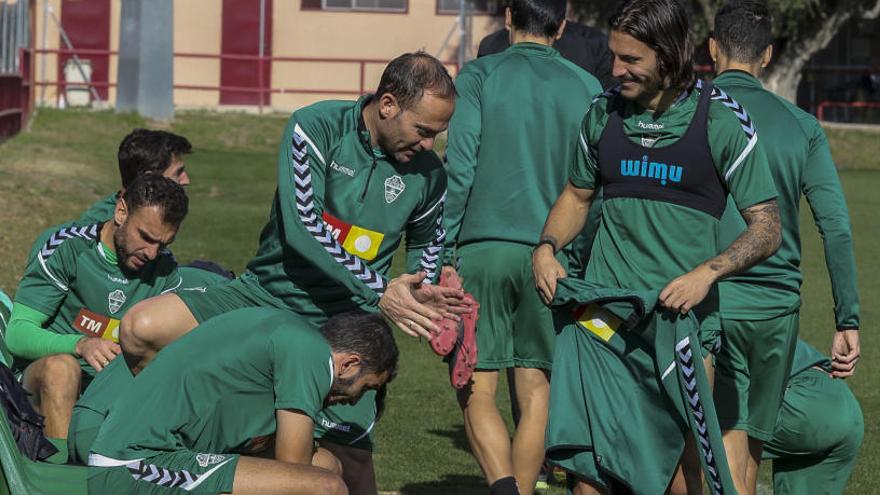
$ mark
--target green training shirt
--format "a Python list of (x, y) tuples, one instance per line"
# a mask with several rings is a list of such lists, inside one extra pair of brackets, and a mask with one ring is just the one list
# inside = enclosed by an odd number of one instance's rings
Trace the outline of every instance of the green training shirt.
[[(720, 222), (713, 216), (696, 209), (663, 201), (633, 197), (605, 198), (601, 205), (601, 217), (593, 243), (585, 279), (602, 286), (635, 289), (661, 289), (673, 279), (688, 272), (722, 250), (717, 241)], [(602, 186), (598, 153), (599, 143), (611, 111), (619, 106), (622, 117), (623, 132), (632, 142), (641, 145), (648, 155), (652, 149), (671, 145), (684, 135), (696, 110), (702, 86), (698, 84), (664, 112), (656, 113), (620, 97), (613, 89), (597, 98), (583, 120), (576, 159), (571, 166), (569, 180), (576, 188), (597, 189)], [(709, 151), (723, 186), (740, 210), (773, 199), (777, 194), (769, 172), (766, 156), (746, 114), (738, 104), (714, 87), (709, 107), (707, 125)], [(708, 297), (699, 313), (701, 319), (717, 310), (716, 296)]]
[(278, 156), (278, 185), (268, 221), (262, 232), (258, 252), (248, 266), (264, 288), (297, 312), (332, 314), (359, 306), (374, 307), (387, 284), (386, 279), (393, 256), (402, 239), (406, 238), (407, 272), (426, 271), (430, 279), (436, 278), (444, 234), (441, 223), (446, 186), (446, 176), (439, 158), (430, 150), (417, 153), (409, 163), (398, 163), (371, 145), (362, 114), (370, 96), (364, 96), (356, 102), (334, 101), (321, 102), (296, 111), (288, 122)]
[(77, 220), (66, 222), (46, 229), (39, 234), (31, 246), (28, 256), (27, 263), (33, 260), (49, 239), (52, 234), (63, 228), (67, 228), (104, 222), (113, 217), (118, 196), (118, 193), (113, 193), (91, 205)]
[[(122, 270), (116, 262), (114, 253), (108, 253), (100, 241), (101, 223), (78, 227), (63, 228), (53, 234), (27, 268), (16, 293), (15, 302), (50, 316), (45, 328), (58, 334), (72, 334), (118, 340), (118, 322), (128, 309), (141, 300), (174, 290), (182, 283), (174, 258), (168, 250), (162, 251), (158, 257), (134, 274)], [(95, 376), (95, 370), (81, 357), (80, 363), (84, 371)]]
[(276, 431), (276, 409), (295, 409), (314, 419), (330, 391), (333, 378), (331, 349), (315, 327), (301, 317), (289, 311), (265, 308), (244, 308), (212, 318), (168, 346), (120, 394), (113, 403), (92, 447), (92, 452), (114, 460), (138, 460), (161, 453), (186, 449), (196, 452), (220, 454), (247, 448), (254, 438), (270, 435)]
[[(762, 88), (760, 81), (744, 71), (733, 70), (721, 73), (714, 82), (747, 108), (756, 125), (770, 164), (770, 170), (778, 190), (777, 200), (783, 227), (781, 247), (773, 256), (749, 270), (720, 283), (722, 315), (732, 319), (758, 320), (771, 318), (792, 312), (799, 307), (802, 276), (800, 271), (801, 249), (799, 226), (799, 213), (801, 194), (805, 194), (823, 241), (827, 269), (831, 277), (835, 319), (838, 328), (859, 328), (859, 301), (851, 226), (846, 203), (827, 139), (819, 122), (811, 115), (784, 99)], [(745, 228), (745, 222), (731, 204), (723, 217), (720, 241), (722, 246), (728, 246)]]
[(579, 125), (592, 99), (602, 91), (600, 83), (591, 75), (562, 57), (555, 48), (533, 43), (518, 43), (497, 54), (480, 58), (465, 65), (455, 82), (458, 95), (454, 114), (450, 123), (446, 156), (449, 187), (445, 218), (447, 236), (443, 262), (449, 264), (452, 259), (452, 247), (482, 240), (500, 240), (532, 245), (536, 243), (550, 209), (565, 185), (568, 165), (575, 160)]

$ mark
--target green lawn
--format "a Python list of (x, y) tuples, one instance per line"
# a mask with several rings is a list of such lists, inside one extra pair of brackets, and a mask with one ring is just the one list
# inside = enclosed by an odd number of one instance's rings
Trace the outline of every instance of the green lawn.
[[(119, 141), (133, 127), (146, 125), (140, 118), (104, 112), (41, 110), (32, 123), (32, 129), (0, 145), (0, 244), (6, 256), (0, 258), (0, 287), (12, 294), (19, 278), (28, 245), (38, 232), (47, 227), (76, 216), (91, 203), (116, 188), (119, 180), (114, 158)], [(190, 185), (191, 211), (172, 249), (183, 262), (197, 258), (217, 260), (239, 273), (256, 248), (259, 231), (266, 218), (275, 185), (275, 159), (286, 116), (200, 113), (181, 113), (169, 130), (188, 136), (197, 150), (186, 162), (194, 184)], [(390, 390), (387, 415), (377, 427), (379, 449), (376, 460), (380, 489), (408, 494), (482, 494), (487, 492), (480, 472), (469, 452), (458, 409), (443, 365), (425, 343), (399, 335), (402, 352), (401, 372)], [(880, 408), (880, 391), (870, 385), (880, 380), (880, 369), (875, 362), (878, 346), (872, 332), (878, 312), (870, 303), (880, 296), (880, 277), (873, 278), (880, 254), (880, 221), (875, 213), (880, 207), (880, 173), (875, 160), (880, 151), (876, 134), (830, 132), (833, 151), (846, 170), (841, 173), (853, 221), (861, 278), (862, 320), (867, 332), (858, 373), (850, 382), (865, 411), (867, 429), (861, 458), (849, 486), (849, 493), (880, 493), (880, 483), (869, 474), (880, 470), (880, 462), (870, 454), (880, 449), (877, 424), (870, 420)], [(805, 283), (801, 335), (821, 349), (828, 349), (833, 330), (832, 301), (819, 238), (806, 208), (803, 214)], [(507, 410), (506, 389), (500, 392), (502, 408)]]

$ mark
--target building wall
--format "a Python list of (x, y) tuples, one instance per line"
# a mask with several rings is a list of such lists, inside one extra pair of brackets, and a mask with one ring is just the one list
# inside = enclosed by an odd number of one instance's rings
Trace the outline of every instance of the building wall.
[[(59, 31), (45, 7), (47, 3), (55, 13), (60, 22), (60, 10), (61, 0), (48, 0), (45, 2), (37, 2), (35, 10), (36, 32), (32, 33), (35, 48), (58, 49), (60, 44)], [(54, 83), (58, 81), (60, 75), (57, 70), (58, 58), (56, 54), (43, 54), (34, 56), (34, 76), (36, 81)], [(37, 104), (55, 105), (58, 95), (55, 86), (35, 86)], [(111, 60), (111, 78), (115, 71), (115, 67)], [(115, 42), (111, 38), (111, 43)]]
[[(174, 2), (174, 54), (189, 53), (221, 54), (222, 0), (186, 0)], [(220, 83), (220, 59), (180, 57), (176, 56), (174, 62), (174, 85), (219, 87)], [(176, 106), (193, 107), (213, 107), (219, 105), (219, 90), (208, 91), (204, 90), (175, 89), (174, 98)]]
[[(287, 111), (322, 99), (335, 98), (350, 99), (363, 90), (368, 91), (376, 86), (386, 62), (404, 52), (422, 50), (437, 56), (445, 39), (457, 23), (457, 16), (437, 14), (435, 0), (410, 0), (407, 13), (326, 11), (301, 9), (301, 0), (277, 0), (272, 3), (272, 56), (307, 60), (272, 62), (271, 87), (284, 91), (271, 95), (272, 108)], [(222, 0), (187, 0), (174, 2), (174, 54), (190, 53), (219, 55), (221, 51)], [(221, 61), (216, 58), (195, 58), (176, 55), (174, 63), (174, 85), (219, 87)], [(219, 106), (219, 90), (174, 89), (175, 105), (182, 108)], [(36, 48), (43, 48), (43, 30), (47, 28), (45, 48), (59, 49), (59, 33), (51, 19), (43, 26), (44, 2), (39, 1), (36, 8), (37, 30), (34, 37)], [(472, 18), (472, 54), (476, 53), (478, 43), (485, 35), (501, 27), (501, 18), (475, 14)], [(56, 54), (37, 55), (35, 63), (37, 81), (58, 81)], [(449, 37), (448, 46), (439, 56), (454, 74), (458, 49), (458, 30)], [(121, 0), (111, 0), (111, 51), (117, 51)], [(37, 98), (41, 104), (55, 105), (57, 100), (55, 86), (49, 86), (43, 91), (38, 89)], [(118, 57), (114, 54), (110, 58), (110, 82), (115, 83)], [(62, 0), (49, 0), (59, 19)], [(109, 103), (115, 102), (115, 89), (110, 88)], [(42, 59), (46, 60), (46, 71), (42, 71)], [(315, 90), (311, 93), (298, 93), (303, 90)]]

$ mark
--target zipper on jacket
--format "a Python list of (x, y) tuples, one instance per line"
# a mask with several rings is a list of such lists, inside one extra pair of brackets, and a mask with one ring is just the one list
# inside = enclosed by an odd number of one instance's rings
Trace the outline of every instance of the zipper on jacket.
[(367, 193), (372, 176), (377, 167), (377, 159), (374, 154), (372, 157), (372, 162), (363, 191), (359, 199), (360, 202), (363, 202)]

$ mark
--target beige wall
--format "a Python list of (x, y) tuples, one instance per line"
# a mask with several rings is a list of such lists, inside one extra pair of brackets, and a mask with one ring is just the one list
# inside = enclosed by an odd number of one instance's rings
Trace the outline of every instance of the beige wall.
[[(277, 57), (371, 60), (363, 64), (363, 83), (367, 91), (376, 86), (386, 61), (406, 51), (424, 50), (436, 56), (444, 40), (457, 21), (457, 15), (436, 15), (436, 0), (409, 0), (409, 13), (336, 12), (300, 10), (301, 0), (273, 0), (272, 54)], [(272, 67), (271, 87), (287, 91), (273, 94), (271, 104), (276, 110), (287, 111), (319, 100), (335, 98), (350, 99), (356, 96), (350, 93), (289, 93), (298, 90), (344, 91), (357, 92), (361, 90), (361, 63), (355, 62), (298, 61), (275, 61)], [(222, 0), (179, 0), (174, 2), (174, 53), (220, 54), (221, 46)], [(174, 85), (218, 86), (220, 82), (220, 59), (176, 57), (174, 63)], [(177, 107), (218, 107), (219, 91), (176, 89), (174, 95)], [(476, 53), (477, 45), (482, 37), (500, 27), (500, 19), (487, 16), (473, 16), (472, 54)], [(37, 80), (57, 81), (56, 55), (37, 56), (35, 63)], [(118, 51), (120, 0), (113, 0), (111, 4), (111, 50)], [(440, 57), (454, 73), (458, 47), (458, 33), (454, 32), (447, 47)], [(43, 0), (36, 2), (37, 31), (34, 37), (37, 48), (42, 47)], [(46, 40), (48, 48), (58, 48), (59, 34), (50, 18)], [(55, 105), (55, 87), (47, 87), (43, 104)], [(118, 58), (114, 55), (110, 60), (110, 80), (115, 83)], [(49, 0), (59, 18), (61, 0)], [(42, 58), (46, 59), (46, 74), (41, 71)], [(115, 90), (110, 90), (110, 102), (115, 102)], [(38, 88), (37, 99), (43, 93)]]
[[(36, 8), (34, 14), (36, 22), (36, 31), (33, 35), (34, 44), (36, 48), (59, 49), (59, 33), (50, 16), (44, 14), (44, 1), (36, 2)], [(36, 81), (58, 82), (57, 67), (58, 57), (54, 54), (48, 55), (38, 55), (34, 57), (34, 77)], [(56, 86), (36, 86), (35, 91), (35, 96), (38, 105), (44, 104), (54, 105), (57, 98)], [(54, 11), (60, 21), (60, 6), (61, 0), (49, 0), (48, 3)], [(46, 40), (45, 47), (42, 41)]]
[[(221, 50), (222, 0), (179, 0), (174, 2), (174, 53), (195, 53), (220, 54)], [(174, 57), (174, 85), (210, 86), (215, 87), (220, 86), (220, 59)], [(219, 102), (219, 91), (190, 90), (176, 89), (174, 93), (175, 105), (183, 106), (215, 107)]]
[[(276, 1), (274, 1), (273, 52), (274, 56), (316, 58), (359, 59), (387, 61), (404, 52), (422, 50), (436, 56), (447, 35), (457, 22), (456, 15), (437, 15), (435, 0), (410, 0), (408, 13), (300, 11), (300, 0)], [(296, 62), (274, 62), (272, 75), (273, 87), (291, 89), (341, 89), (360, 91), (360, 63)], [(346, 94), (275, 94), (272, 98), (273, 107), (284, 109), (295, 108), (326, 98), (353, 98)], [(499, 19), (487, 16), (473, 16), (472, 53), (476, 54), (476, 46), (484, 35), (499, 27)], [(384, 62), (364, 64), (364, 86), (367, 91), (376, 86), (384, 68)], [(458, 46), (458, 34), (454, 33), (445, 51), (438, 56), (445, 62), (451, 62), (450, 68), (453, 72)]]

